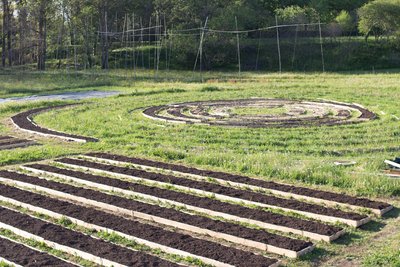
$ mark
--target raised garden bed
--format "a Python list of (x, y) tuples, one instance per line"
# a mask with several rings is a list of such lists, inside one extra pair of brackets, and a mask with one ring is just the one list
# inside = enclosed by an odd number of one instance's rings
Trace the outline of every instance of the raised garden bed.
[[(130, 178), (136, 181), (146, 180), (150, 182), (155, 182), (165, 186), (173, 185), (182, 190), (195, 192), (212, 194), (216, 199), (240, 202), (245, 202), (268, 208), (279, 209), (290, 212), (295, 212), (311, 218), (329, 222), (341, 222), (356, 227), (366, 223), (371, 219), (368, 216), (355, 213), (342, 211), (337, 209), (324, 207), (295, 200), (288, 199), (241, 190), (219, 185), (206, 182), (201, 182), (173, 176), (155, 173), (134, 169), (109, 165), (88, 161), (66, 158), (56, 160), (56, 162), (75, 167), (82, 167), (97, 172), (103, 172), (107, 174), (126, 178)], [(130, 187), (136, 186), (131, 183)]]
[[(245, 266), (246, 263), (241, 260), (245, 258), (251, 262), (257, 262), (260, 256), (233, 248), (228, 247), (212, 242), (194, 238), (189, 235), (167, 231), (162, 228), (130, 220), (91, 208), (83, 207), (34, 193), (3, 185), (0, 188), (3, 197), (8, 198), (3, 200), (57, 218), (67, 218), (81, 226), (93, 229), (116, 233), (142, 244), (158, 249), (177, 254), (184, 257), (189, 256), (199, 258), (209, 264), (217, 264), (226, 263), (238, 266)], [(311, 243), (268, 234), (263, 234), (266, 240), (276, 238), (273, 242), (277, 243), (281, 242), (288, 247), (288, 251), (294, 248), (300, 252), (310, 247)], [(266, 263), (270, 260), (271, 264), (274, 260), (265, 258)], [(260, 234), (262, 237), (262, 231), (258, 231)]]
[[(235, 224), (218, 221), (209, 218), (193, 215), (189, 215), (181, 212), (166, 210), (173, 216), (165, 216), (160, 212), (164, 211), (161, 207), (159, 216), (172, 219), (177, 218), (176, 221), (189, 225), (193, 232), (201, 234), (205, 232), (209, 235), (217, 238), (221, 238), (234, 243), (245, 245), (259, 249), (291, 257), (296, 257), (311, 250), (312, 243), (284, 237), (279, 235), (269, 233), (264, 231), (260, 231), (248, 228)], [(64, 176), (69, 178), (74, 179), (72, 176)]]
[(20, 266), (39, 267), (45, 266), (60, 267), (73, 267), (78, 266), (65, 261), (56, 257), (29, 247), (3, 237), (0, 237), (0, 263), (2, 260), (7, 264)]
[(28, 140), (15, 138), (10, 136), (0, 136), (0, 150), (4, 150), (22, 147), (25, 147), (34, 145), (38, 144), (34, 141)]
[[(106, 194), (92, 190), (78, 188), (73, 186), (26, 175), (4, 171), (0, 171), (0, 180), (10, 183), (16, 183), (21, 182), (23, 186), (28, 186), (34, 189), (40, 187), (44, 190), (49, 189), (58, 192), (46, 191), (52, 194), (56, 194), (61, 197), (60, 191), (69, 195), (63, 195), (62, 197), (72, 200), (76, 197), (85, 200), (89, 204), (98, 207), (107, 208), (112, 212), (118, 210), (123, 213), (144, 219), (149, 219), (161, 223), (191, 231), (195, 231), (190, 227), (200, 227), (232, 235), (248, 238), (246, 235), (241, 235), (242, 229), (236, 233), (238, 228), (218, 223), (215, 221), (206, 220), (202, 217), (186, 214), (182, 217), (182, 213), (172, 209), (164, 208), (129, 199)], [(163, 198), (174, 199), (194, 206), (210, 215), (215, 215), (232, 220), (254, 224), (264, 228), (302, 235), (309, 237), (316, 240), (332, 241), (345, 233), (341, 228), (327, 225), (317, 222), (304, 220), (266, 211), (256, 211), (252, 209), (227, 203), (220, 202), (212, 199), (199, 197), (149, 186), (137, 184), (134, 189), (138, 192), (152, 196), (156, 199)], [(102, 181), (116, 182), (120, 185), (130, 186), (129, 183), (121, 181), (68, 170), (61, 170), (60, 173), (70, 179), (78, 177), (80, 181), (91, 181), (95, 182)], [(105, 207), (104, 203), (110, 206)]]
[(104, 266), (178, 266), (178, 265), (138, 251), (136, 251), (94, 238), (87, 235), (64, 228), (58, 225), (52, 224), (12, 210), (0, 207), (0, 227), (12, 231), (16, 234), (27, 238), (31, 238), (37, 241), (43, 242), (56, 249), (79, 256), (85, 259)]
[(201, 179), (206, 181), (208, 176), (224, 184), (237, 185), (242, 188), (246, 188), (250, 187), (256, 190), (262, 189), (267, 190), (273, 194), (296, 198), (297, 199), (308, 199), (317, 202), (333, 205), (339, 205), (356, 208), (366, 208), (371, 210), (378, 215), (383, 215), (394, 207), (390, 204), (372, 200), (365, 198), (359, 198), (347, 195), (302, 187), (284, 184), (247, 177), (248, 176), (237, 175), (221, 172), (205, 170), (180, 165), (161, 162), (138, 158), (129, 157), (104, 153), (91, 153), (84, 155), (89, 158), (99, 160), (105, 160), (110, 163), (120, 164), (123, 163), (132, 164), (137, 167), (149, 168), (158, 171), (167, 170), (186, 176), (190, 175), (195, 178)]
[(51, 110), (55, 109), (59, 109), (74, 106), (72, 105), (62, 105), (58, 106), (48, 107), (34, 109), (24, 112), (18, 114), (12, 117), (12, 121), (16, 127), (23, 131), (48, 137), (54, 137), (69, 141), (82, 142), (80, 143), (91, 142), (96, 142), (99, 140), (94, 138), (60, 132), (44, 128), (37, 125), (33, 120), (33, 116)]

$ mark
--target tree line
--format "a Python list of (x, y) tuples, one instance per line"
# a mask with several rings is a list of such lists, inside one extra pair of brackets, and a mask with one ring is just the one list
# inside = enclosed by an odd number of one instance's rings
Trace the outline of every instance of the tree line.
[[(341, 31), (365, 36), (367, 41), (370, 36), (378, 38), (385, 36), (398, 37), (400, 26), (400, 0), (286, 0), (282, 1), (272, 0), (151, 0), (144, 1), (118, 0), (1, 0), (1, 64), (3, 68), (16, 65), (35, 64), (38, 70), (45, 70), (51, 53), (54, 67), (60, 68), (67, 57), (76, 63), (79, 59), (84, 68), (92, 68), (97, 60), (103, 69), (109, 68), (109, 52), (114, 42), (120, 42), (122, 46), (135, 39), (135, 29), (141, 29), (141, 45), (147, 44), (143, 41), (143, 29), (146, 29), (147, 41), (158, 41), (157, 37), (167, 30), (176, 31), (203, 27), (208, 17), (207, 27), (228, 30), (250, 30), (275, 25), (277, 19), (284, 24), (321, 22)], [(123, 32), (117, 38), (112, 33)], [(233, 20), (239, 21), (236, 26)]]

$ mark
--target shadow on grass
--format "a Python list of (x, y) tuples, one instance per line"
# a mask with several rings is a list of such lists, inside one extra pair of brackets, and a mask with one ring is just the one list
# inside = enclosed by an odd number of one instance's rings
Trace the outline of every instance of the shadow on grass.
[(222, 88), (217, 87), (213, 86), (207, 86), (202, 88), (198, 91), (203, 92), (220, 92), (225, 90)]
[[(342, 245), (346, 246), (360, 239), (364, 238), (364, 236), (356, 231), (354, 232), (348, 232), (344, 235), (338, 239), (333, 242), (338, 245)], [(376, 233), (382, 231), (382, 230), (387, 224), (381, 221), (375, 221), (373, 220), (359, 227), (358, 230), (359, 230), (371, 233)], [(392, 218), (396, 218), (398, 217), (400, 213), (400, 209), (396, 208), (395, 208), (389, 212), (382, 217), (384, 219)]]
[(334, 244), (338, 245), (345, 246), (349, 245), (357, 240), (362, 239), (363, 237), (363, 236), (357, 233), (353, 232), (347, 232), (347, 233), (338, 239), (334, 241)]
[(136, 92), (129, 94), (122, 94), (118, 96), (121, 97), (125, 97), (130, 96), (128, 97), (135, 96), (146, 96), (160, 94), (164, 93), (171, 94), (178, 93), (182, 93), (186, 92), (186, 90), (178, 88), (174, 88), (170, 89), (160, 90), (155, 90), (143, 92)]
[(323, 258), (327, 256), (330, 252), (323, 248), (319, 247), (315, 247), (313, 251), (304, 255), (301, 256), (296, 260), (301, 261), (307, 262), (314, 261), (318, 261)]
[(375, 221), (370, 221), (370, 222), (359, 227), (359, 229), (364, 231), (371, 232), (378, 232), (382, 230), (386, 225), (386, 224), (381, 222)]
[(393, 209), (382, 216), (383, 220), (384, 219), (396, 218), (400, 216), (400, 209), (396, 207), (393, 208)]
[(55, 92), (60, 91), (64, 92), (66, 90), (80, 90), (84, 91), (84, 89), (89, 88), (98, 87), (102, 87), (111, 86), (112, 84), (113, 83), (103, 82), (99, 83), (93, 82), (95, 83), (77, 85), (71, 86), (72, 85), (66, 86), (57, 87), (41, 90), (42, 89), (28, 88), (22, 88), (6, 89), (4, 93), (7, 94), (14, 94), (31, 95), (33, 94), (44, 95)]

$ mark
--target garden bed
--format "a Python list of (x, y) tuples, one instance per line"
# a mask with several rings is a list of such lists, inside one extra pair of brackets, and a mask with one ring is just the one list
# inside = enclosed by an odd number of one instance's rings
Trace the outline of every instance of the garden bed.
[(56, 106), (33, 109), (25, 112), (20, 113), (16, 115), (11, 118), (14, 124), (18, 128), (23, 131), (48, 137), (54, 137), (69, 141), (81, 142), (85, 143), (86, 142), (96, 142), (99, 140), (94, 138), (60, 132), (48, 129), (41, 127), (34, 123), (33, 116), (50, 110), (57, 109), (74, 106), (75, 105), (59, 105), (61, 106)]
[[(312, 243), (289, 238), (266, 232), (248, 228), (235, 224), (215, 220), (205, 217), (195, 215), (191, 215), (173, 210), (165, 210), (162, 208), (158, 208), (158, 216), (165, 218), (173, 219), (178, 222), (187, 224), (191, 226), (194, 232), (201, 234), (206, 231), (208, 235), (224, 239), (228, 241), (257, 248), (271, 252), (283, 253), (283, 250), (291, 250), (284, 255), (298, 256), (300, 252), (308, 248), (312, 247)], [(67, 176), (62, 176), (63, 178), (74, 179), (81, 176), (79, 173), (70, 172)], [(155, 211), (150, 214), (156, 214)]]
[[(73, 166), (86, 168), (92, 171), (103, 172), (111, 175), (134, 179), (135, 181), (145, 180), (158, 183), (165, 186), (173, 185), (182, 190), (195, 192), (212, 194), (216, 199), (240, 202), (248, 201), (249, 204), (253, 204), (269, 208), (280, 209), (291, 212), (295, 212), (311, 218), (317, 219), (330, 222), (342, 222), (357, 227), (369, 221), (369, 217), (364, 215), (321, 206), (300, 201), (276, 197), (228, 187), (210, 183), (191, 180), (174, 176), (155, 173), (134, 169), (103, 164), (90, 161), (79, 160), (67, 158), (56, 160), (56, 162)], [(136, 185), (132, 183), (129, 187), (122, 189), (128, 189)]]
[(370, 209), (379, 215), (383, 215), (394, 207), (390, 204), (372, 200), (365, 198), (360, 198), (347, 195), (302, 187), (284, 184), (252, 178), (244, 176), (215, 171), (203, 170), (191, 167), (180, 165), (161, 162), (138, 158), (129, 157), (104, 153), (89, 153), (84, 156), (97, 160), (102, 159), (107, 161), (110, 163), (123, 163), (132, 164), (138, 167), (149, 167), (159, 171), (166, 170), (172, 171), (184, 175), (192, 175), (196, 178), (207, 180), (208, 177), (213, 178), (223, 183), (236, 184), (243, 188), (251, 186), (256, 190), (259, 189), (265, 189), (275, 194), (280, 195), (287, 196), (299, 199), (309, 199), (316, 202), (319, 202), (333, 205), (342, 204), (346, 206), (357, 208), (366, 208)]
[[(241, 206), (220, 202), (212, 199), (199, 197), (149, 186), (137, 184), (134, 188), (137, 192), (150, 195), (157, 199), (162, 198), (172, 199), (186, 203), (208, 212), (207, 214), (216, 214), (221, 217), (238, 221), (250, 223), (257, 225), (264, 228), (302, 235), (318, 240), (331, 241), (344, 234), (343, 228), (327, 225), (317, 222), (304, 220), (279, 214), (266, 211), (255, 210)], [(217, 223), (213, 220), (205, 221), (203, 217), (186, 214), (182, 215), (182, 213), (173, 209), (160, 207), (133, 200), (106, 194), (92, 190), (80, 188), (65, 184), (16, 173), (4, 171), (0, 171), (0, 176), (9, 182), (14, 183), (18, 181), (29, 184), (34, 188), (39, 186), (43, 188), (47, 188), (86, 199), (111, 205), (110, 209), (115, 211), (119, 208), (128, 210), (128, 215), (132, 215), (136, 216), (140, 213), (142, 218), (146, 217), (158, 222), (170, 225), (183, 227), (187, 230), (191, 229), (180, 224), (187, 224), (212, 230), (214, 229), (227, 234), (249, 238), (245, 235), (240, 235), (243, 231), (238, 231), (236, 235), (235, 233), (239, 228)], [(82, 182), (83, 180), (96, 182), (103, 181), (117, 182), (121, 185), (131, 186), (127, 182), (66, 170), (60, 172), (72, 179), (77, 176)], [(99, 203), (91, 203), (97, 207)]]
[[(59, 218), (66, 217), (72, 221), (84, 227), (111, 232), (122, 233), (122, 236), (128, 236), (135, 241), (152, 247), (158, 249), (174, 252), (184, 257), (189, 256), (199, 258), (208, 264), (219, 263), (225, 263), (237, 266), (245, 266), (245, 262), (240, 260), (244, 258), (252, 262), (258, 262), (260, 256), (233, 248), (227, 247), (216, 243), (195, 238), (185, 234), (177, 233), (165, 230), (159, 227), (130, 220), (94, 209), (76, 205), (34, 193), (7, 186), (0, 186), (3, 197), (9, 198), (10, 202), (15, 201), (14, 204), (21, 204), (29, 209), (46, 213), (50, 216), (56, 216)], [(278, 235), (264, 234), (266, 240), (275, 238), (275, 243), (282, 242), (283, 246), (294, 248), (298, 250), (297, 252), (304, 250), (310, 247), (311, 243), (277, 236)], [(271, 265), (275, 260), (265, 258), (266, 263), (270, 260)], [(262, 231), (258, 231), (262, 237)], [(43, 210), (34, 209), (37, 207)], [(176, 250), (171, 251), (171, 247)], [(209, 260), (213, 258), (214, 262)]]
[(70, 263), (69, 263), (56, 257), (21, 244), (3, 237), (0, 237), (0, 263), (2, 259), (7, 263), (11, 265), (37, 267), (47, 266), (58, 267), (73, 267), (78, 266)]
[(178, 266), (178, 265), (141, 252), (136, 251), (94, 238), (84, 234), (70, 230), (54, 224), (46, 222), (24, 214), (8, 209), (0, 207), (0, 228), (4, 228), (13, 232), (26, 238), (31, 238), (37, 241), (43, 242), (59, 250), (79, 256), (87, 260), (93, 261), (101, 265), (108, 266), (173, 266)]

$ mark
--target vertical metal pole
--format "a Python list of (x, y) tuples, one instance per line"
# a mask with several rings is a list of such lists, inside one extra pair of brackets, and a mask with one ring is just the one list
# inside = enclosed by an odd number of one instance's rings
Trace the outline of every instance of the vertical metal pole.
[(319, 20), (319, 26), (320, 42), (321, 53), (322, 67), (322, 71), (325, 72), (325, 63), (324, 58), (323, 43), (322, 32), (320, 18)]
[[(118, 12), (116, 12), (116, 19), (115, 32), (118, 33)], [(114, 69), (117, 69), (117, 53), (114, 53)]]
[(142, 69), (144, 69), (144, 53), (143, 44), (144, 40), (143, 33), (143, 26), (144, 28), (143, 24), (142, 17), (140, 17), (140, 23), (141, 31), (140, 35), (141, 33), (141, 39), (140, 37), (141, 43), (141, 57), (142, 65)]
[(279, 72), (282, 73), (282, 66), (281, 57), (280, 40), (279, 31), (278, 20), (277, 16), (275, 16), (276, 24), (276, 30), (278, 51), (279, 65)]
[(200, 67), (201, 81), (204, 82), (202, 71), (203, 54), (203, 45), (205, 30), (207, 26), (208, 22), (208, 18), (207, 16), (205, 24), (202, 30), (202, 32), (200, 44)]
[(156, 78), (158, 78), (159, 66), (160, 59), (160, 55), (161, 37), (161, 33), (162, 35), (161, 28), (161, 19), (157, 12), (157, 34), (156, 51)]
[(297, 25), (296, 27), (295, 40), (293, 52), (292, 59), (292, 70), (294, 70), (294, 66), (296, 51), (297, 46), (298, 34), (298, 30), (299, 26)]
[(126, 45), (124, 46), (125, 38), (125, 34), (126, 28), (125, 28), (127, 24), (127, 16), (125, 13), (123, 25), (123, 30), (121, 40), (121, 48), (120, 57), (122, 57), (123, 49), (122, 51), (123, 46), (125, 49), (125, 70), (127, 66), (126, 49)]
[(169, 55), (168, 62), (168, 70), (170, 70), (171, 57), (172, 53), (173, 39), (174, 38), (173, 35), (173, 24), (172, 26), (168, 33), (169, 35), (168, 40), (169, 38), (169, 50), (168, 57)]
[(237, 45), (237, 51), (238, 61), (239, 77), (241, 76), (241, 65), (240, 48), (240, 42), (238, 28), (238, 23), (236, 15), (235, 18), (236, 29)]
[(165, 52), (165, 58), (166, 70), (168, 70), (168, 52), (167, 35), (167, 30), (166, 17), (164, 12), (164, 36)]
[(133, 12), (132, 19), (132, 49), (133, 49), (132, 53), (133, 57), (132, 56), (133, 62), (134, 76), (136, 79), (136, 59), (135, 42), (135, 15)]
[(148, 40), (148, 68), (150, 71), (151, 65), (151, 28), (152, 22), (152, 18), (150, 15), (149, 23)]
[(258, 45), (257, 50), (256, 63), (255, 70), (258, 71), (259, 61), (260, 50), (261, 40), (261, 31), (260, 29), (259, 34)]

